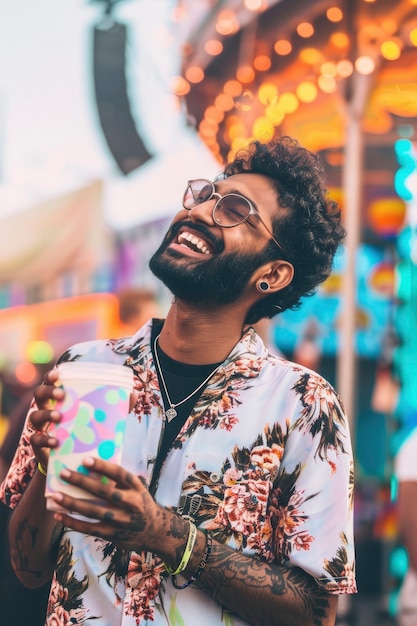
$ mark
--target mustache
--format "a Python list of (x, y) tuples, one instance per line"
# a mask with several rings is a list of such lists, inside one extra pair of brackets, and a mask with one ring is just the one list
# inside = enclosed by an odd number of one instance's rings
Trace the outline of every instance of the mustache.
[(165, 241), (168, 242), (172, 241), (177, 235), (180, 229), (188, 227), (190, 230), (201, 233), (204, 238), (212, 247), (215, 253), (219, 253), (223, 252), (224, 248), (224, 242), (215, 237), (210, 229), (202, 224), (193, 222), (189, 220), (186, 220), (172, 224), (165, 237)]

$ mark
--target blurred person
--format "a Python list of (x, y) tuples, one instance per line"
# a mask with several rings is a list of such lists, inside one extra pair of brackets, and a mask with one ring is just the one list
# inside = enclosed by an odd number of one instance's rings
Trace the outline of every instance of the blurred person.
[(402, 444), (394, 460), (394, 473), (398, 482), (397, 503), (397, 518), (400, 537), (407, 552), (408, 558), (408, 568), (399, 593), (397, 620), (399, 626), (417, 626), (417, 535), (416, 531), (417, 525), (417, 429), (414, 429)]
[[(44, 622), (50, 586), (50, 581), (35, 589), (28, 589), (18, 579), (11, 564), (7, 529), (12, 510), (0, 501), (0, 622), (3, 626), (26, 624), (33, 626), (42, 626)], [(26, 387), (20, 386), (20, 399), (17, 390), (15, 403), (9, 406), (10, 412), (7, 419), (8, 425), (5, 437), (0, 447), (0, 482), (4, 479), (12, 461), (18, 445), (28, 409), (32, 400), (33, 390)], [(38, 378), (42, 380), (42, 375)]]
[[(339, 397), (327, 381), (313, 371), (270, 353), (251, 325), (287, 309), (298, 308), (301, 296), (311, 293), (331, 272), (333, 257), (344, 236), (338, 208), (327, 196), (320, 159), (287, 137), (265, 144), (254, 142), (234, 158), (214, 182), (202, 179), (187, 182), (182, 207), (150, 262), (151, 270), (175, 296), (165, 320), (150, 320), (132, 336), (116, 340), (83, 342), (69, 348), (57, 363), (75, 360), (120, 363), (133, 368), (135, 404), (127, 418), (123, 467), (98, 459), (84, 458), (84, 472), (61, 471), (62, 479), (105, 501), (105, 505), (92, 505), (59, 493), (52, 496), (68, 513), (48, 512), (43, 497), (49, 451), (58, 441), (48, 434), (48, 425), (62, 419), (52, 402), (64, 398), (64, 390), (56, 386), (57, 370), (47, 373), (43, 385), (37, 387), (16, 456), (1, 489), (1, 496), (12, 509), (10, 536), (13, 566), (21, 581), (32, 588), (52, 579), (46, 624), (66, 624), (142, 626), (148, 624), (292, 626), (335, 624), (338, 594), (356, 593), (353, 538), (353, 463), (348, 423)], [(97, 520), (76, 519), (71, 512)]]
[(161, 312), (155, 292), (151, 289), (135, 287), (126, 287), (119, 290), (116, 294), (118, 301), (118, 314), (120, 330), (120, 336), (127, 336), (135, 333), (138, 328), (142, 327), (145, 322), (151, 318), (161, 316)]

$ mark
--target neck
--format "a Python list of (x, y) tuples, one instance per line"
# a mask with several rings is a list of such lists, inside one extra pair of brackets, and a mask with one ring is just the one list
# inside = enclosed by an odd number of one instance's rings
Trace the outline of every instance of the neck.
[(205, 307), (197, 307), (175, 301), (168, 313), (159, 339), (159, 343), (163, 351), (174, 360), (189, 364), (202, 365), (223, 361), (240, 339), (242, 335), (246, 310), (241, 310), (234, 305), (209, 310)]

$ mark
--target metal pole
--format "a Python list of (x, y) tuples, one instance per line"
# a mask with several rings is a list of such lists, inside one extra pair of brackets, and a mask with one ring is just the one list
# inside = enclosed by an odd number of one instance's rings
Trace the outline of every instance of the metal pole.
[(344, 404), (349, 421), (353, 442), (355, 432), (356, 408), (356, 339), (355, 335), (356, 327), (356, 298), (357, 290), (356, 257), (360, 241), (361, 223), (360, 211), (362, 195), (363, 145), (363, 137), (361, 125), (364, 110), (373, 78), (372, 76), (355, 74), (352, 81), (352, 96), (347, 106), (346, 142), (343, 178), (344, 200), (344, 224), (347, 231), (345, 242), (345, 254), (346, 262), (342, 279), (341, 298), (340, 341), (337, 364), (337, 389)]

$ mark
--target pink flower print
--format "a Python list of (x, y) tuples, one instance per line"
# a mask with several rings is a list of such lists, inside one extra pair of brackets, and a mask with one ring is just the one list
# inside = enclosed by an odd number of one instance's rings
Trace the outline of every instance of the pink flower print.
[(269, 482), (265, 481), (254, 481), (250, 480), (241, 482), (229, 487), (225, 491), (224, 500), (218, 510), (215, 521), (229, 526), (236, 532), (240, 532), (246, 535), (251, 535), (259, 532), (259, 523), (265, 519), (266, 509), (269, 491)]
[(65, 610), (62, 606), (57, 606), (52, 614), (48, 615), (45, 626), (73, 626), (74, 622), (71, 619), (69, 612)]
[(134, 367), (135, 374), (134, 379), (134, 391), (137, 392), (138, 398), (134, 410), (135, 414), (137, 414), (140, 420), (142, 414), (149, 415), (153, 406), (158, 406), (158, 399), (157, 392), (159, 388), (157, 377), (151, 370), (145, 370), (141, 368)]
[(127, 575), (127, 583), (132, 589), (128, 603), (125, 607), (125, 614), (135, 616), (138, 625), (142, 619), (147, 619), (153, 621), (154, 613), (154, 600), (159, 591), (162, 573), (165, 569), (164, 564), (158, 559), (150, 557), (148, 553), (142, 553), (142, 555), (132, 553), (129, 563)]
[(263, 360), (260, 358), (250, 358), (242, 356), (235, 361), (236, 371), (242, 376), (246, 378), (253, 378), (258, 376), (261, 369), (262, 364)]
[(226, 486), (230, 486), (234, 485), (241, 479), (242, 475), (242, 471), (237, 469), (238, 468), (230, 468), (224, 473), (223, 482)]
[(305, 551), (309, 550), (310, 546), (313, 541), (313, 537), (306, 532), (300, 532), (295, 536), (293, 540), (293, 544), (296, 550), (299, 551), (303, 550)]
[(239, 421), (237, 417), (233, 415), (226, 415), (228, 414), (221, 416), (219, 420), (219, 424), (220, 428), (230, 431), (232, 430), (233, 426), (235, 426)]
[(284, 451), (283, 447), (273, 443), (271, 447), (263, 446), (254, 447), (251, 453), (251, 461), (252, 465), (255, 465), (268, 472), (272, 481), (274, 480), (276, 476), (281, 463)]

